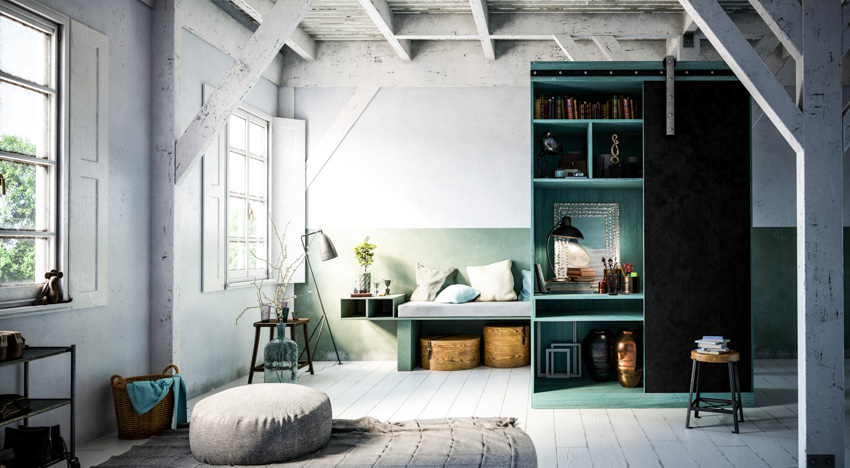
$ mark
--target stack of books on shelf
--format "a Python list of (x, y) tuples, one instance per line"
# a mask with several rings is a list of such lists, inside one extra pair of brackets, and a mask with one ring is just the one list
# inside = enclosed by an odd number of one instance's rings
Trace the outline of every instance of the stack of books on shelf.
[(603, 102), (597, 101), (593, 102), (581, 100), (567, 96), (540, 96), (535, 98), (534, 107), (534, 119), (638, 119), (634, 100), (625, 96), (614, 95), (612, 99)]
[(727, 344), (731, 340), (725, 339), (721, 336), (703, 336), (703, 338), (699, 340), (695, 340), (698, 346), (697, 353), (706, 354), (719, 355), (728, 352)]
[(595, 292), (594, 286), (594, 282), (576, 282), (561, 278), (553, 278), (546, 281), (546, 286), (550, 293), (572, 294), (587, 294)]
[(596, 274), (593, 268), (589, 267), (567, 267), (567, 275), (570, 280), (574, 282), (587, 283), (591, 282), (596, 278)]

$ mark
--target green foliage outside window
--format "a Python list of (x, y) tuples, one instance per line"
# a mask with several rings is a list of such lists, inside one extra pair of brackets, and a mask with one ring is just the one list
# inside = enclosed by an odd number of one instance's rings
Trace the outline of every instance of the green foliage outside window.
[[(6, 195), (0, 198), (0, 224), (3, 229), (19, 229), (27, 227), (28, 220), (34, 219), (36, 207), (36, 169), (33, 165), (17, 163), (0, 159), (0, 170), (6, 182)], [(0, 284), (21, 283), (32, 283), (35, 278), (35, 242), (31, 239), (9, 238), (0, 238)], [(36, 148), (32, 143), (15, 136), (7, 135), (0, 135), (0, 150), (25, 155), (36, 155)]]

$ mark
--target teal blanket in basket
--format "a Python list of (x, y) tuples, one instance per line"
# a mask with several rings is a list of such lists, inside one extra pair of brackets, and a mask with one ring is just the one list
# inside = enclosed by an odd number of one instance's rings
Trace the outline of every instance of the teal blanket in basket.
[(174, 414), (172, 420), (172, 429), (176, 428), (176, 424), (187, 423), (187, 414), (186, 391), (185, 383), (179, 374), (176, 374), (171, 377), (164, 378), (154, 381), (142, 381), (130, 383), (126, 387), (130, 401), (136, 413), (140, 416), (146, 413), (166, 397), (169, 391), (173, 388), (174, 394)]

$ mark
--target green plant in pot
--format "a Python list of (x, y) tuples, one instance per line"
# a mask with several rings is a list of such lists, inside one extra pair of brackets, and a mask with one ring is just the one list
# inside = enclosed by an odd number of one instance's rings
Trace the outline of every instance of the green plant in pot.
[[(295, 342), (285, 337), (285, 324), (289, 314), (289, 301), (295, 299), (296, 295), (287, 296), (287, 291), (294, 274), (305, 261), (306, 254), (301, 254), (293, 260), (289, 260), (285, 242), (287, 225), (282, 234), (279, 232), (270, 215), (269, 221), (273, 229), (273, 242), (278, 241), (278, 257), (272, 261), (260, 258), (252, 251), (252, 255), (266, 265), (268, 276), (264, 278), (254, 279), (253, 284), (256, 289), (257, 305), (247, 307), (236, 317), (236, 323), (249, 310), (258, 308), (261, 312), (261, 316), (273, 309), (277, 318), (276, 333), (276, 338), (270, 341), (264, 348), (264, 375), (266, 383), (297, 383), (298, 359), (298, 348)], [(274, 281), (274, 288), (271, 297), (263, 287), (267, 281)], [(293, 313), (293, 318), (298, 318)]]
[(366, 293), (370, 292), (371, 274), (367, 271), (369, 266), (374, 262), (374, 250), (376, 249), (376, 245), (369, 243), (370, 237), (367, 236), (362, 243), (355, 245), (354, 249), (355, 255), (360, 265), (363, 266), (363, 271), (360, 276), (359, 283), (359, 287), (358, 291), (361, 293)]

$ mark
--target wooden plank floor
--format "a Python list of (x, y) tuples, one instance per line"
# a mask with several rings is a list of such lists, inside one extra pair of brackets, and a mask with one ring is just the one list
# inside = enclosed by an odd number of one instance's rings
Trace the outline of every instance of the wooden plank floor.
[[(697, 428), (689, 430), (684, 429), (685, 409), (530, 409), (529, 404), (530, 368), (502, 369), (483, 367), (460, 372), (396, 371), (394, 362), (345, 362), (342, 366), (329, 362), (316, 362), (317, 374), (301, 373), (299, 382), (327, 393), (331, 399), (335, 418), (355, 418), (368, 415), (383, 420), (397, 421), (406, 419), (479, 416), (510, 416), (518, 418), (518, 425), (529, 433), (536, 445), (540, 467), (687, 467), (691, 466), (776, 467), (797, 467), (797, 373), (795, 360), (756, 360), (755, 376), (757, 408), (745, 408), (745, 422), (740, 425), (741, 434), (732, 434), (732, 415), (706, 415), (691, 424)], [(114, 435), (81, 447), (78, 451), (83, 466), (93, 466), (144, 441), (121, 441)], [(191, 400), (188, 406), (211, 394), (246, 383), (246, 377)], [(846, 459), (850, 460), (850, 448), (845, 448)]]

